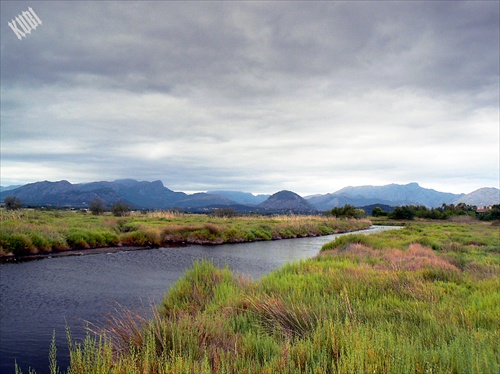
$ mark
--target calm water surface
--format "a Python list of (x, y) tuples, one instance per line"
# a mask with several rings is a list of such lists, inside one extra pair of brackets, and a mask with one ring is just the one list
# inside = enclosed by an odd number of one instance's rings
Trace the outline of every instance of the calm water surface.
[[(178, 248), (167, 248), (54, 258), (28, 262), (0, 264), (0, 373), (13, 373), (15, 361), (25, 373), (30, 367), (38, 373), (48, 373), (48, 355), (53, 332), (56, 332), (58, 364), (64, 372), (69, 362), (65, 328), (69, 325), (73, 338), (79, 340), (84, 338), (86, 321), (98, 323), (119, 305), (136, 310), (148, 309), (151, 303), (158, 303), (169, 288), (198, 259), (208, 259), (220, 266), (228, 265), (232, 272), (246, 274), (256, 279), (282, 266), (287, 262), (312, 257), (318, 253), (322, 245), (339, 235), (321, 237), (211, 246), (196, 245)], [(394, 227), (375, 227), (364, 231), (370, 233)]]

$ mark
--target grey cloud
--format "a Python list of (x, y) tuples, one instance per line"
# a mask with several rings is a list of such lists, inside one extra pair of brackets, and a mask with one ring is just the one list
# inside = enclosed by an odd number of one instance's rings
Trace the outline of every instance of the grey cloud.
[[(480, 169), (484, 180), (495, 181), (499, 173), (488, 159), (495, 158), (498, 146), (499, 6), (496, 2), (103, 2), (93, 1), (1, 2), (2, 168), (19, 179), (18, 165), (50, 165), (50, 175), (69, 173), (79, 179), (110, 179), (116, 177), (163, 180), (168, 187), (193, 190), (227, 188), (226, 182), (239, 189), (272, 192), (285, 185), (309, 192), (328, 192), (356, 182), (402, 182), (432, 180), (431, 174), (450, 180), (457, 174), (464, 180)], [(31, 5), (43, 21), (42, 26), (20, 42), (7, 26), (8, 20)], [(478, 154), (464, 154), (461, 150), (468, 145), (482, 148)]]
[[(424, 88), (461, 89), (477, 89), (492, 83), (491, 72), (498, 60), (498, 13), (495, 2), (483, 2), (476, 6), (465, 3), (376, 3), (282, 2), (258, 4), (250, 3), (149, 2), (145, 3), (120, 2), (50, 2), (36, 4), (45, 22), (28, 49), (10, 35), (4, 35), (6, 58), (2, 61), (9, 74), (5, 82), (21, 79), (70, 82), (78, 75), (103, 77), (103, 84), (134, 90), (157, 90), (168, 92), (194, 87), (218, 89), (223, 93), (273, 94), (300, 87), (304, 78), (325, 77), (347, 89), (350, 85), (365, 87), (375, 82), (378, 86), (411, 85)], [(7, 9), (1, 13), (13, 13)]]

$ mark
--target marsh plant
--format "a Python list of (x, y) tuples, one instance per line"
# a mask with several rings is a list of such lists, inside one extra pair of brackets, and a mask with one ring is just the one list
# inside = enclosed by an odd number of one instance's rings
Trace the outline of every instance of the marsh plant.
[(70, 373), (366, 373), (498, 373), (500, 368), (500, 252), (498, 227), (479, 223), (470, 224), (454, 223), (439, 224), (427, 223), (369, 236), (350, 235), (326, 245), (316, 258), (289, 264), (257, 281), (233, 275), (228, 268), (219, 268), (206, 261), (198, 262), (172, 287), (159, 305), (153, 307), (152, 317), (146, 318), (129, 311), (122, 311), (80, 344), (71, 343)]

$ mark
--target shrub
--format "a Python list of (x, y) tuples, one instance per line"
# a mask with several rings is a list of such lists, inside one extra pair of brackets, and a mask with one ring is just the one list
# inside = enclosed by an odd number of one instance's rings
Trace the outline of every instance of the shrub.
[(117, 221), (117, 223), (116, 230), (121, 233), (136, 231), (139, 229), (139, 226), (135, 224), (128, 222), (124, 219), (121, 219)]
[(112, 204), (110, 209), (113, 215), (118, 217), (122, 217), (128, 215), (130, 212), (131, 206), (126, 203), (122, 200), (121, 200), (117, 202), (113, 204)]
[(51, 233), (48, 237), (51, 247), (52, 250), (63, 250), (68, 248), (68, 244), (65, 239), (65, 238), (62, 234), (58, 233)]
[(362, 244), (370, 247), (370, 239), (366, 235), (358, 234), (351, 234), (349, 235), (345, 235), (337, 237), (334, 241), (324, 244), (321, 250), (323, 251), (328, 250), (344, 247), (349, 244)]
[(105, 244), (109, 245), (110, 246), (115, 246), (119, 244), (120, 242), (119, 238), (116, 234), (109, 232), (103, 232), (102, 234), (104, 238)]
[(21, 208), (22, 204), (21, 200), (19, 198), (11, 196), (9, 196), (4, 199), (5, 207), (8, 210), (17, 210)]
[(83, 230), (73, 229), (66, 235), (66, 241), (70, 248), (89, 248), (90, 246), (87, 242), (87, 236), (86, 234)]
[(403, 206), (399, 207), (396, 207), (393, 212), (389, 214), (389, 218), (392, 219), (396, 219), (411, 220), (414, 218), (415, 214), (414, 210), (410, 209), (412, 208), (408, 206)]
[(236, 242), (241, 242), (243, 241), (243, 237), (244, 235), (242, 231), (236, 228), (230, 228), (226, 230), (224, 230), (223, 235), (226, 241), (231, 243)]
[(210, 232), (210, 234), (214, 235), (215, 236), (219, 236), (221, 233), (221, 228), (211, 223), (206, 223), (204, 226), (204, 228)]
[(354, 206), (347, 204), (344, 207), (340, 208), (341, 207), (334, 208), (327, 214), (330, 215), (334, 216), (338, 218), (355, 218), (359, 219), (365, 217), (365, 212), (361, 209), (356, 209)]
[(372, 215), (373, 217), (377, 217), (388, 216), (389, 213), (385, 212), (382, 208), (377, 206), (372, 211)]
[(98, 197), (90, 201), (89, 210), (90, 210), (92, 214), (96, 215), (100, 215), (100, 214), (105, 212), (106, 211), (106, 207), (103, 200), (100, 198)]
[(45, 251), (43, 252), (49, 251), (53, 248), (49, 240), (45, 237), (40, 234), (36, 233), (32, 233), (30, 236), (33, 246), (37, 248), (40, 251)]
[(144, 246), (157, 247), (161, 246), (161, 239), (159, 234), (155, 232), (151, 231), (132, 231), (134, 232), (129, 232), (121, 235), (120, 238), (123, 245), (136, 246)]
[(24, 255), (32, 253), (36, 253), (36, 250), (32, 243), (31, 239), (27, 235), (23, 234), (13, 234), (8, 239), (7, 246), (6, 250), (13, 253), (15, 255)]
[(186, 239), (188, 243), (211, 244), (219, 244), (223, 243), (223, 239), (219, 231), (214, 231), (209, 228), (203, 227), (203, 228), (195, 230), (189, 233)]

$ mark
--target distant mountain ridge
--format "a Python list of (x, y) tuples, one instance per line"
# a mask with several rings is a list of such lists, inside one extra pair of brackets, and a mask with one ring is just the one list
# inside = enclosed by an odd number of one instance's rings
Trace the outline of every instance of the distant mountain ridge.
[(12, 190), (1, 192), (0, 195), (2, 200), (7, 196), (13, 196), (19, 198), (24, 205), (84, 208), (88, 207), (91, 200), (97, 197), (101, 198), (108, 207), (121, 199), (136, 209), (168, 209), (172, 208), (191, 209), (217, 204), (222, 205), (234, 204), (234, 202), (217, 195), (212, 195), (204, 193), (189, 195), (182, 192), (175, 192), (165, 187), (161, 181), (148, 182), (144, 181), (140, 182), (132, 179), (124, 179), (111, 182), (104, 181), (79, 184), (72, 184), (65, 180), (54, 182), (45, 181), (28, 184)]
[(464, 203), (468, 205), (483, 206), (487, 206), (491, 205), (500, 204), (500, 189), (489, 187), (491, 188), (481, 188), (466, 195), (461, 196), (454, 201), (455, 205), (459, 203)]
[(272, 195), (254, 195), (248, 192), (232, 191), (213, 191), (206, 193), (187, 194), (183, 192), (175, 192), (164, 186), (160, 180), (150, 182), (131, 179), (120, 179), (112, 182), (102, 181), (78, 184), (72, 184), (65, 180), (54, 182), (47, 181), (32, 183), (12, 189), (0, 191), (0, 200), (8, 196), (18, 197), (26, 206), (42, 206), (87, 208), (93, 199), (100, 197), (108, 207), (119, 200), (123, 200), (136, 209), (168, 209), (177, 208), (194, 212), (204, 212), (229, 206), (236, 211), (247, 213), (253, 212), (257, 213), (304, 212), (325, 211), (348, 204), (358, 207), (370, 207), (374, 205), (396, 206), (405, 205), (423, 205), (429, 207), (437, 207), (443, 204), (457, 204), (461, 202), (471, 205), (482, 206), (500, 204), (500, 190), (496, 188), (482, 188), (466, 195), (440, 192), (420, 187), (416, 182), (403, 185), (393, 184), (381, 186), (346, 187), (336, 192), (323, 195), (315, 195), (304, 198), (291, 191), (281, 191)]
[[(167, 208), (172, 204), (186, 199), (187, 195), (182, 192), (175, 192), (165, 187), (160, 180), (149, 182), (143, 181), (139, 182), (132, 179), (122, 179), (111, 182), (104, 181), (75, 185), (76, 189), (83, 191), (90, 191), (110, 189), (114, 191), (119, 197), (131, 205), (138, 208)], [(115, 203), (110, 201), (110, 204)]]
[(267, 199), (263, 202), (258, 205), (258, 207), (266, 210), (275, 211), (291, 211), (296, 213), (303, 212), (312, 212), (317, 210), (303, 198), (297, 194), (293, 192), (284, 190), (276, 193), (272, 195)]
[(362, 206), (374, 204), (384, 204), (393, 206), (410, 205), (423, 205), (429, 207), (436, 207), (440, 206), (444, 203), (448, 204), (466, 195), (463, 194), (444, 193), (429, 189), (423, 188), (416, 183), (410, 183), (405, 185), (391, 184), (383, 186), (372, 186), (346, 187), (334, 193), (323, 195), (314, 195), (307, 200), (318, 210), (326, 210), (349, 204), (356, 206)]

